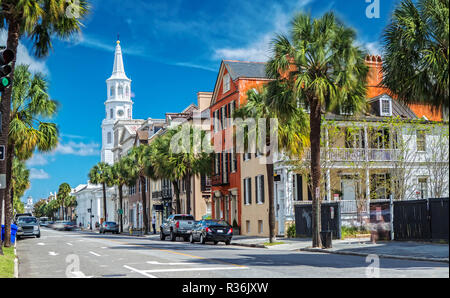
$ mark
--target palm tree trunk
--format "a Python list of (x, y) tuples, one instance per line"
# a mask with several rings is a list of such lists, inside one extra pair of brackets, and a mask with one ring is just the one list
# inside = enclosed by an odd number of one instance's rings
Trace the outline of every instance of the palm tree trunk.
[(273, 176), (274, 178), (274, 166), (272, 161), (266, 160), (266, 169), (268, 181), (268, 189), (269, 211), (269, 216), (268, 220), (269, 224), (269, 242), (274, 244), (275, 240), (275, 210), (274, 193), (274, 189), (273, 185), (274, 181)]
[(102, 183), (103, 193), (103, 207), (104, 221), (107, 221), (107, 208), (106, 191), (106, 186), (104, 182)]
[(190, 214), (191, 214), (191, 176), (190, 171), (187, 171), (186, 178), (186, 194), (187, 212), (185, 213)]
[(122, 214), (119, 214), (119, 218), (120, 230), (121, 234), (123, 231), (123, 186), (121, 183), (118, 187), (119, 193), (119, 207), (122, 211)]
[(4, 190), (5, 196), (5, 233), (3, 246), (7, 247), (11, 247), (11, 241), (10, 237), (11, 233), (11, 224), (13, 220), (13, 199), (11, 194), (12, 188), (11, 182), (12, 172), (12, 163), (14, 148), (14, 144), (10, 144), (7, 146), (6, 163), (6, 189)]
[(172, 181), (172, 186), (173, 184), (174, 191), (176, 198), (176, 212), (177, 214), (181, 213), (180, 196), (180, 192), (179, 187), (177, 181), (173, 180), (175, 181)]
[(311, 175), (313, 188), (312, 221), (312, 246), (316, 248), (321, 248), (322, 244), (320, 235), (321, 227), (320, 183), (321, 175), (320, 155), (321, 145), (320, 143), (321, 139), (321, 106), (318, 99), (314, 98), (311, 102), (310, 120), (310, 124), (311, 162)]
[(144, 230), (145, 234), (147, 234), (149, 230), (148, 229), (148, 221), (147, 208), (146, 191), (145, 176), (140, 176), (141, 186), (141, 196), (143, 208), (143, 212)]
[[(4, 145), (8, 148), (8, 140), (10, 120), (12, 87), (8, 87), (2, 94), (2, 98), (0, 104), (0, 113), (3, 115), (2, 120), (2, 124), (3, 130), (0, 134), (0, 145)], [(6, 189), (2, 191), (5, 204), (5, 247), (9, 247), (11, 245), (10, 240), (10, 235), (12, 215), (12, 208), (10, 198), (10, 182), (7, 177), (6, 185)], [(8, 27), (8, 31), (7, 48), (17, 53), (20, 34), (20, 24), (13, 19), (7, 19)], [(0, 173), (5, 173), (10, 176), (10, 171), (8, 171), (8, 157), (9, 151), (6, 154), (7, 157), (5, 161), (0, 161)], [(16, 59), (15, 57), (11, 65), (12, 69), (10, 77), (13, 81), (14, 78), (14, 69), (15, 67)]]

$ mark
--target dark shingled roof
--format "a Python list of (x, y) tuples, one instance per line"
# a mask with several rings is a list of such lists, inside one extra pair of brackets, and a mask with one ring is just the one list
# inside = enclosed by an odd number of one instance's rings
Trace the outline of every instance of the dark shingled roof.
[(226, 60), (223, 61), (229, 72), (231, 76), (232, 80), (236, 80), (238, 78), (267, 78), (266, 71), (265, 72), (266, 63), (254, 62), (250, 62), (230, 61)]
[[(392, 106), (392, 113), (393, 117), (400, 117), (400, 118), (413, 120), (414, 119), (418, 119), (414, 112), (406, 105), (403, 103), (391, 98)], [(380, 98), (385, 97), (389, 97), (390, 99), (390, 96), (386, 94), (382, 94), (373, 98), (369, 99), (369, 103), (371, 104), (371, 109), (370, 113), (379, 116), (378, 112), (375, 111), (374, 104), (378, 103)]]

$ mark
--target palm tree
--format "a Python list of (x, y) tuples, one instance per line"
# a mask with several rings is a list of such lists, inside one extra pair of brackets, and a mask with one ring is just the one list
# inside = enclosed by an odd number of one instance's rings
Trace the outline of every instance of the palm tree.
[[(119, 209), (123, 210), (123, 185), (131, 185), (131, 178), (130, 176), (132, 172), (132, 162), (129, 158), (125, 157), (120, 160), (120, 161), (116, 163), (111, 167), (110, 179), (108, 187), (113, 185), (118, 187), (119, 197)], [(123, 214), (119, 214), (119, 220), (120, 232), (123, 232)]]
[[(68, 195), (66, 198), (64, 203), (67, 209), (68, 208), (70, 211), (70, 219), (72, 222), (73, 218), (73, 211), (74, 209), (77, 205), (77, 201), (75, 196)], [(67, 210), (67, 212), (66, 215), (68, 212)]]
[(290, 36), (278, 35), (273, 42), (273, 56), (267, 64), (266, 70), (269, 77), (279, 81), (278, 86), (294, 91), (295, 95), (286, 97), (282, 91), (279, 95), (269, 96), (269, 106), (282, 115), (281, 122), (293, 114), (296, 109), (306, 106), (310, 109), (311, 172), (313, 189), (316, 195), (313, 196), (313, 225), (313, 247), (321, 247), (320, 230), (320, 182), (321, 178), (320, 153), (322, 115), (323, 111), (335, 111), (340, 109), (354, 112), (365, 107), (366, 83), (366, 76), (368, 69), (364, 62), (365, 53), (355, 45), (356, 35), (354, 30), (346, 27), (336, 19), (333, 13), (327, 13), (317, 19), (312, 19), (310, 15), (300, 13), (293, 18)]
[(88, 175), (90, 182), (94, 184), (100, 184), (102, 185), (103, 197), (103, 218), (105, 222), (107, 219), (107, 211), (106, 190), (106, 184), (109, 183), (110, 179), (110, 166), (104, 162), (100, 162), (91, 169)]
[[(11, 178), (13, 158), (16, 157), (21, 160), (29, 159), (36, 150), (43, 152), (48, 152), (56, 148), (58, 141), (58, 130), (55, 123), (44, 121), (55, 116), (58, 105), (48, 94), (48, 85), (43, 75), (39, 73), (32, 75), (27, 65), (19, 65), (16, 69), (15, 79), (13, 83), (12, 94), (12, 99), (10, 112), (9, 135), (6, 158), (7, 174), (6, 178), (5, 203), (6, 231), (10, 230), (10, 224), (12, 216)], [(9, 237), (6, 237), (5, 246), (9, 244)]]
[[(275, 214), (274, 191), (273, 187), (274, 183), (274, 162), (273, 158), (274, 150), (285, 149), (285, 154), (297, 158), (301, 158), (304, 148), (309, 145), (308, 134), (308, 123), (306, 113), (299, 109), (295, 109), (296, 113), (277, 126), (276, 135), (272, 135), (275, 131), (271, 132), (270, 119), (278, 119), (278, 115), (276, 110), (271, 109), (269, 96), (270, 96), (269, 90), (274, 88), (278, 81), (273, 81), (267, 86), (258, 90), (254, 89), (247, 92), (247, 104), (234, 112), (233, 118), (240, 118), (265, 119), (266, 127), (258, 127), (258, 122), (255, 128), (258, 131), (252, 132), (248, 131), (245, 140), (248, 148), (249, 139), (249, 135), (259, 136), (259, 130), (269, 132), (261, 142), (264, 142), (268, 150), (263, 153), (266, 158), (265, 164), (268, 181), (269, 207), (269, 239), (270, 243), (275, 242)], [(278, 148), (271, 148), (271, 136), (277, 136)], [(292, 96), (292, 92), (288, 93)]]
[(68, 207), (66, 203), (70, 195), (71, 189), (70, 185), (67, 183), (62, 183), (59, 187), (57, 194), (57, 200), (59, 204), (62, 215), (61, 218), (62, 220), (66, 220), (66, 214), (65, 209)]
[[(24, 194), (26, 190), (30, 187), (30, 182), (29, 178), (30, 172), (26, 167), (25, 163), (21, 161), (17, 158), (14, 158), (13, 161), (12, 171), (11, 186), (11, 193), (13, 204), (13, 209), (18, 210), (23, 208), (23, 203), (19, 200)], [(17, 212), (20, 213), (22, 212)]]
[(141, 191), (141, 196), (143, 211), (144, 232), (148, 234), (149, 226), (147, 210), (146, 189), (146, 178), (153, 175), (153, 168), (151, 163), (151, 159), (153, 147), (145, 145), (141, 145), (137, 147), (133, 147), (127, 156), (130, 160), (129, 164), (132, 165), (131, 170), (131, 181), (135, 183), (138, 181), (140, 182)]
[[(88, 13), (88, 5), (86, 0), (81, 0), (74, 2), (69, 2), (65, 0), (0, 0), (0, 29), (7, 28), (8, 32), (7, 42), (6, 44), (7, 48), (17, 53), (19, 41), (24, 36), (31, 39), (37, 57), (43, 57), (47, 55), (52, 47), (51, 37), (64, 38), (68, 38), (73, 34), (79, 32), (81, 25), (80, 20)], [(15, 80), (17, 80), (15, 73), (15, 68), (16, 58), (11, 63), (12, 71), (9, 78), (13, 81), (13, 88), (6, 88), (1, 97), (0, 106), (0, 113), (3, 115), (2, 120), (2, 127), (10, 127), (11, 115), (11, 103)], [(12, 210), (9, 197), (10, 185), (10, 180), (7, 176), (6, 186), (6, 190), (0, 190), (1, 198), (5, 199), (6, 233), (5, 246), (10, 246), (10, 225)], [(0, 144), (7, 148), (7, 152), (11, 153), (9, 146), (10, 136), (4, 130), (0, 135)], [(10, 168), (12, 159), (7, 159), (4, 161), (0, 161), (0, 173), (11, 173)]]
[(383, 35), (384, 42), (383, 85), (390, 89), (399, 99), (407, 103), (421, 103), (428, 104), (437, 109), (449, 106), (449, 0), (422, 0), (416, 1), (404, 0), (395, 9), (390, 23), (386, 28)]

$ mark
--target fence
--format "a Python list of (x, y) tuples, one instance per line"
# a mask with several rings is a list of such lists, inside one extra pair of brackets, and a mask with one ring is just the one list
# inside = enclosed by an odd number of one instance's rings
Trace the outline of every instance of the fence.
[(441, 198), (437, 199), (434, 198), (426, 200), (402, 201), (394, 201), (394, 240), (408, 240), (431, 241), (449, 241), (449, 198)]
[[(323, 231), (328, 230), (332, 231), (334, 239), (341, 239), (341, 216), (340, 203), (336, 202), (331, 203), (321, 203), (321, 225)], [(296, 232), (297, 236), (304, 237), (312, 237), (312, 204), (310, 203), (308, 204), (299, 204), (295, 206), (295, 222)]]

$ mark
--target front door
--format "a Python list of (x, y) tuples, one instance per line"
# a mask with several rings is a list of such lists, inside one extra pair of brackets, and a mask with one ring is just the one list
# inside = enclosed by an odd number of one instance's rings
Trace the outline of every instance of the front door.
[(342, 213), (355, 213), (357, 209), (356, 200), (356, 193), (357, 181), (352, 179), (342, 179), (341, 182), (342, 198), (344, 202), (341, 206), (342, 210)]

